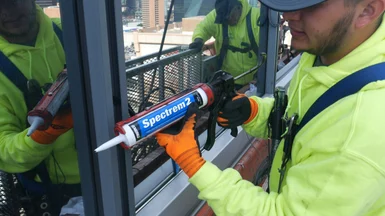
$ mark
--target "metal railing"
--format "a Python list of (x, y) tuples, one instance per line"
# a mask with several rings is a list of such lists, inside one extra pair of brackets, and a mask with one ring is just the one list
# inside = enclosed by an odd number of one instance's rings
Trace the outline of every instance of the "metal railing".
[[(147, 55), (136, 58), (129, 61), (125, 62), (126, 70), (145, 64), (149, 63), (154, 62), (158, 59), (157, 58), (158, 53), (154, 53)], [(171, 55), (177, 54), (182, 49), (181, 46), (176, 46), (178, 47), (175, 47), (163, 50), (160, 59), (161, 59)]]

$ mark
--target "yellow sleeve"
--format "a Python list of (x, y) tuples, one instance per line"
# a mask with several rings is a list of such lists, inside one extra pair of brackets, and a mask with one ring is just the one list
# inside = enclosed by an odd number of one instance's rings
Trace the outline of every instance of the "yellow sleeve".
[(309, 216), (330, 215), (339, 215), (343, 216), (358, 215), (367, 215), (368, 210), (385, 192), (385, 175), (372, 165), (348, 153), (333, 152), (333, 153), (312, 155), (308, 158), (290, 169), (287, 174), (286, 180), (287, 184), (282, 188), (282, 192), (279, 194), (275, 192), (267, 193), (261, 187), (253, 185), (251, 182), (244, 180), (236, 170), (232, 169), (220, 170), (210, 162), (206, 162), (204, 166), (190, 179), (190, 182), (197, 187), (200, 192), (199, 198), (208, 202), (208, 204), (218, 216), (247, 215), (253, 216), (257, 215), (272, 216), (294, 216), (305, 215)]
[(212, 10), (205, 18), (204, 20), (199, 23), (194, 31), (192, 39), (193, 42), (196, 38), (200, 38), (203, 39), (204, 42), (211, 38), (211, 37), (216, 35), (216, 29), (217, 27), (215, 23), (214, 24), (215, 20), (216, 14), (215, 10)]
[(52, 150), (52, 145), (42, 145), (33, 141), (31, 138), (26, 136), (27, 130), (24, 123), (20, 121), (25, 121), (17, 117), (15, 113), (16, 111), (9, 102), (6, 96), (2, 95), (0, 98), (0, 170), (11, 173), (18, 173), (27, 171), (38, 165), (42, 161), (47, 158)]
[(267, 138), (268, 136), (268, 120), (272, 109), (274, 105), (274, 99), (272, 98), (262, 98), (254, 96), (250, 97), (250, 99), (257, 101), (258, 107), (258, 112), (255, 118), (251, 121), (243, 126), (243, 128), (249, 135), (260, 138)]

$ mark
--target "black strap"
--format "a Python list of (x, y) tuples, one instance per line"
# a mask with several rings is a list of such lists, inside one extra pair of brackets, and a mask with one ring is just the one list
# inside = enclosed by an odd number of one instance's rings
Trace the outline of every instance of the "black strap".
[(246, 19), (247, 25), (248, 35), (251, 45), (251, 47), (257, 57), (258, 57), (259, 49), (258, 44), (257, 46), (256, 40), (254, 36), (253, 31), (251, 20), (251, 11), (252, 11), (251, 9), (247, 15)]
[(298, 126), (296, 131), (299, 131), (309, 122), (316, 116), (325, 109), (339, 100), (343, 98), (356, 93), (366, 85), (372, 82), (381, 80), (385, 80), (385, 62), (365, 68), (350, 75), (340, 81), (336, 84), (330, 88), (322, 95), (316, 100), (306, 113)]
[(229, 44), (228, 30), (228, 26), (227, 23), (223, 23), (225, 24), (222, 24), (222, 33), (223, 37), (222, 46), (220, 52), (219, 58), (218, 61), (218, 70), (220, 70), (223, 64), (223, 62), (227, 53), (228, 48)]
[(63, 39), (62, 32), (62, 31), (56, 23), (52, 22), (54, 31), (56, 35), (60, 41), (62, 45), (63, 49), (64, 47)]
[(251, 46), (250, 45), (250, 44), (243, 42), (242, 41), (241, 46), (245, 47), (246, 48), (241, 48), (230, 45), (228, 45), (228, 50), (232, 51), (233, 52), (248, 53), (252, 50), (253, 50)]

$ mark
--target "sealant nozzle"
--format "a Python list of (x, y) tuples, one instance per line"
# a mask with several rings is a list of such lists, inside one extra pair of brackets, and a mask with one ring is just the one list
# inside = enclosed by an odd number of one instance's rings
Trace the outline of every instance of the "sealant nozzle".
[(29, 136), (42, 125), (44, 124), (44, 119), (42, 117), (36, 116), (28, 116), (28, 121), (31, 126), (29, 128), (27, 134), (27, 136)]
[(99, 147), (95, 149), (95, 153), (96, 151), (97, 153), (103, 151), (119, 144), (123, 142), (123, 143), (127, 142), (127, 138), (123, 134), (119, 134), (119, 135), (112, 139), (99, 146)]

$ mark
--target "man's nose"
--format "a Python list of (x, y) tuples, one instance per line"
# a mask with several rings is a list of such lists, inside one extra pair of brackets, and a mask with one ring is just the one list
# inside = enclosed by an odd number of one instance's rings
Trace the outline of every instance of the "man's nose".
[(284, 20), (289, 21), (296, 21), (300, 20), (301, 16), (301, 11), (299, 10), (295, 11), (289, 12), (284, 12), (283, 15)]

